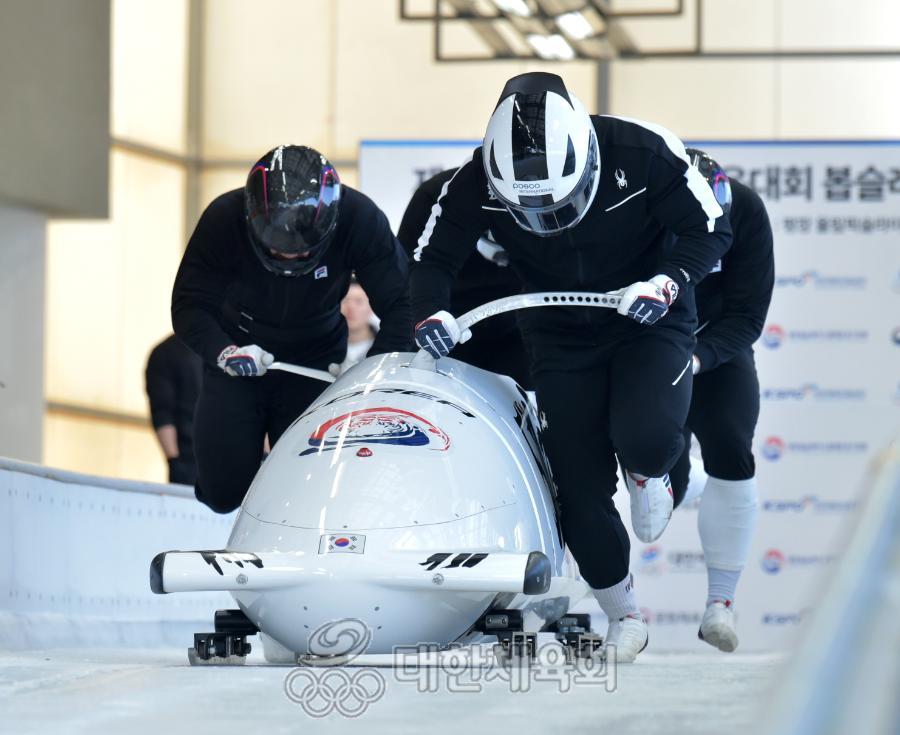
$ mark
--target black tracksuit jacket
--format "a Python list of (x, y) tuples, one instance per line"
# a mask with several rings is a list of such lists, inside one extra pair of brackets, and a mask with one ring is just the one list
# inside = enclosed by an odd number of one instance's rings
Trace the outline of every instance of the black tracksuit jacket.
[(369, 297), (373, 310), (381, 318), (381, 327), (369, 355), (413, 349), (408, 284), (408, 260), (381, 210), (365, 195), (344, 185), (334, 240), (314, 272), (296, 277), (277, 276), (265, 268), (253, 251), (244, 217), (243, 189), (232, 190), (216, 198), (203, 213), (190, 240), (177, 273), (172, 296), (172, 319), (175, 333), (208, 364), (215, 366), (218, 355), (228, 345), (258, 344), (279, 359), (319, 368), (343, 361), (346, 352), (347, 326), (339, 308), (354, 272)]
[(758, 338), (762, 330), (771, 300), (774, 283), (773, 233), (765, 207), (759, 195), (747, 186), (732, 179), (733, 201), (729, 216), (734, 235), (732, 247), (697, 287), (696, 296), (699, 324), (695, 352), (701, 363), (701, 374), (714, 369), (750, 347)]
[[(552, 237), (540, 237), (522, 229), (489, 192), (480, 147), (449, 182), (419, 241), (410, 280), (414, 322), (451, 306), (451, 284), (485, 231), (490, 230), (495, 240), (509, 252), (510, 260), (528, 292), (558, 290), (603, 292), (619, 289), (662, 273), (676, 281), (681, 293), (667, 316), (657, 324), (690, 335), (697, 323), (692, 287), (705, 276), (731, 245), (731, 229), (704, 178), (689, 164), (681, 142), (667, 130), (656, 125), (612, 116), (592, 116), (600, 150), (600, 185), (591, 207), (579, 224)], [(619, 341), (648, 328), (609, 309), (578, 307), (553, 307), (520, 311), (520, 324), (531, 341), (549, 346), (579, 345)], [(678, 237), (674, 247), (665, 247), (673, 234)]]

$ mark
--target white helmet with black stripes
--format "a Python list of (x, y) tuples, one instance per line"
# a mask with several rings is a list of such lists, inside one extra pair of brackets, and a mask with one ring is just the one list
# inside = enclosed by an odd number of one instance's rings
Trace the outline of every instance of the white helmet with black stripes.
[(554, 74), (533, 71), (508, 80), (488, 125), (483, 145), (483, 163), (490, 189), (523, 229), (541, 236), (551, 236), (578, 223), (589, 209), (598, 188), (600, 167), (599, 147), (591, 119), (581, 102), (567, 90), (562, 79)]

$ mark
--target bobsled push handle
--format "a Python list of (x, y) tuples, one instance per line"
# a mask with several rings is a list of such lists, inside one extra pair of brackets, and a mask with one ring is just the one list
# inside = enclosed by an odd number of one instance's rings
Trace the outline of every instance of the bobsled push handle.
[[(486, 303), (467, 312), (456, 319), (462, 332), (489, 317), (525, 308), (552, 306), (582, 306), (617, 309), (621, 301), (622, 290), (612, 292), (542, 292), (517, 295), (503, 298)], [(420, 349), (411, 364), (412, 367), (426, 368), (430, 362), (433, 366), (433, 359), (429, 360), (430, 356), (426, 351)]]
[(495, 315), (521, 309), (548, 306), (585, 306), (616, 309), (621, 301), (621, 291), (605, 293), (579, 292), (544, 292), (516, 295), (489, 302), (465, 313), (456, 320), (462, 330), (467, 329), (481, 321)]
[(305, 367), (283, 362), (274, 362), (267, 368), (270, 370), (279, 370), (319, 380), (330, 383), (334, 382), (336, 378), (329, 372)]

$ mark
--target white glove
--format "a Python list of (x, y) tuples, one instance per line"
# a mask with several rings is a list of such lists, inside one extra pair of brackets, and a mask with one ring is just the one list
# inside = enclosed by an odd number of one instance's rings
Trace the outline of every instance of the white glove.
[(230, 376), (261, 376), (265, 374), (268, 368), (274, 361), (274, 356), (256, 345), (239, 347), (235, 345), (230, 345), (221, 352), (217, 359), (218, 366)]
[(454, 317), (446, 311), (439, 311), (416, 325), (415, 330), (415, 340), (418, 346), (426, 351), (436, 359), (447, 355), (456, 344), (468, 341), (471, 337), (471, 331), (467, 329), (461, 333), (460, 326)]
[(629, 317), (643, 324), (653, 324), (666, 315), (670, 306), (677, 298), (679, 287), (670, 277), (660, 274), (645, 282), (637, 282), (626, 288), (622, 294), (621, 301), (617, 309), (618, 313)]

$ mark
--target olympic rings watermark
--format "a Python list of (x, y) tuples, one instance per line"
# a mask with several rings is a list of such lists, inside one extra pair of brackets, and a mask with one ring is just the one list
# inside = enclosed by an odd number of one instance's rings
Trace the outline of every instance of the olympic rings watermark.
[(336, 711), (346, 718), (356, 718), (366, 712), (371, 704), (381, 699), (386, 690), (386, 682), (383, 675), (375, 669), (363, 668), (351, 672), (337, 667), (346, 665), (367, 651), (372, 639), (372, 630), (361, 620), (354, 618), (331, 620), (320, 626), (309, 635), (307, 643), (307, 656), (300, 657), (299, 662), (326, 668), (323, 672), (306, 666), (294, 670), (285, 678), (284, 691), (289, 700), (300, 705), (309, 716), (316, 718), (324, 718)]
[[(468, 644), (394, 646), (392, 650), (392, 670), (395, 681), (402, 685), (415, 684), (417, 691), (423, 694), (445, 691), (469, 693), (483, 691), (495, 682), (506, 682), (510, 692), (527, 692), (536, 684), (555, 687), (559, 693), (571, 692), (574, 687), (593, 686), (612, 693), (617, 687), (617, 668), (615, 646), (610, 644), (602, 649), (571, 649), (557, 640), (537, 647), (525, 656), (512, 655), (500, 645), (475, 642)], [(335, 712), (346, 718), (358, 718), (385, 695), (388, 686), (384, 674), (372, 667), (341, 668), (368, 651), (374, 633), (361, 619), (347, 618), (327, 622), (311, 633), (307, 642), (307, 654), (298, 658), (301, 667), (292, 670), (284, 679), (284, 693), (290, 701), (301, 706), (307, 716), (324, 719)]]
[(382, 674), (375, 669), (361, 669), (351, 673), (344, 669), (330, 668), (322, 672), (307, 668), (300, 668), (292, 671), (285, 679), (284, 690), (289, 700), (300, 705), (309, 716), (316, 718), (323, 718), (336, 711), (345, 718), (355, 718), (365, 713), (371, 704), (381, 699), (386, 690), (386, 683)]

